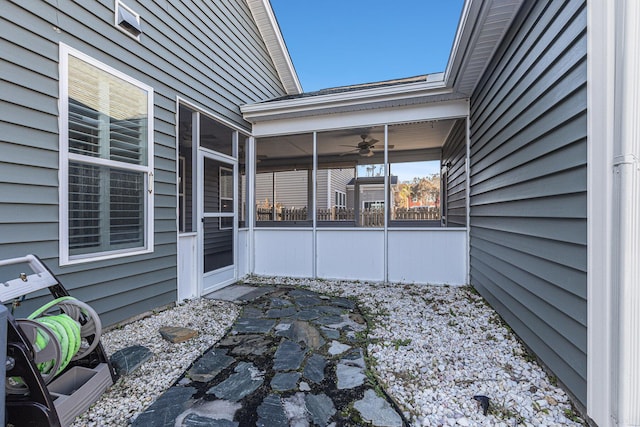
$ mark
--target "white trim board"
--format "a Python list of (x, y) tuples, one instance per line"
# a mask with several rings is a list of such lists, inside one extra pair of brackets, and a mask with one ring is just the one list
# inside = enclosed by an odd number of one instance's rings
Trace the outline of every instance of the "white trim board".
[(400, 107), (360, 111), (346, 112), (316, 116), (263, 121), (253, 125), (253, 137), (260, 137), (330, 130), (378, 126), (388, 124), (398, 124), (418, 121), (441, 120), (453, 118), (466, 117), (469, 111), (467, 99), (456, 100)]

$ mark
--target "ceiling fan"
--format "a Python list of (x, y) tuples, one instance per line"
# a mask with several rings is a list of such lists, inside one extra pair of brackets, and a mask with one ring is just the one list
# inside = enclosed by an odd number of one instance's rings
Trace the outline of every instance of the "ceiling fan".
[[(339, 155), (343, 156), (351, 154), (356, 153), (363, 157), (370, 157), (374, 155), (374, 149), (376, 149), (376, 145), (379, 141), (375, 138), (371, 138), (367, 140), (368, 135), (362, 134), (364, 135), (360, 135), (361, 141), (356, 145), (340, 145), (346, 147), (352, 147), (353, 149)], [(394, 148), (394, 145), (389, 145), (388, 148), (390, 149)]]

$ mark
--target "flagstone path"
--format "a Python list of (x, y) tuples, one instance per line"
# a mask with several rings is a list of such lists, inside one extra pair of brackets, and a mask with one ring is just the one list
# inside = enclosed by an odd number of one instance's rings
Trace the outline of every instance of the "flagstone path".
[(407, 425), (390, 400), (375, 392), (376, 384), (368, 372), (364, 353), (366, 322), (353, 301), (345, 298), (332, 297), (306, 290), (287, 288), (245, 287), (227, 288), (223, 297), (236, 295), (244, 304), (242, 313), (226, 336), (199, 358), (177, 383), (169, 389), (133, 421), (133, 426), (213, 426), (232, 427), (257, 426), (262, 427), (297, 426), (360, 426), (365, 425), (399, 427)]

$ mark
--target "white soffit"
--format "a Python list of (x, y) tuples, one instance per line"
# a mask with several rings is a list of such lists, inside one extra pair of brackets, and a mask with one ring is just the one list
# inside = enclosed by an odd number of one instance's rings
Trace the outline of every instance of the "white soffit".
[(462, 15), (445, 75), (447, 85), (453, 87), (456, 91), (469, 97), (472, 93), (516, 15), (524, 0), (467, 0), (464, 5)]
[(302, 89), (275, 16), (268, 0), (246, 0), (248, 6), (253, 16), (255, 22), (266, 45), (268, 51), (273, 61), (285, 90), (288, 95), (296, 95), (302, 93)]

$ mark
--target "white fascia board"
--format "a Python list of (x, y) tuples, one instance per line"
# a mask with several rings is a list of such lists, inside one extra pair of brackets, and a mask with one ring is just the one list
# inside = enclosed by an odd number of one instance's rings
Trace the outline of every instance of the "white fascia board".
[[(343, 92), (299, 98), (245, 105), (240, 107), (245, 120), (254, 123), (259, 120), (267, 120), (271, 117), (279, 117), (303, 112), (307, 114), (316, 114), (324, 110), (330, 111), (337, 108), (353, 106), (363, 106), (375, 103), (390, 102), (428, 96), (452, 94), (453, 90), (447, 87), (442, 79), (434, 80), (427, 79), (427, 81)], [(443, 76), (440, 72), (437, 76)]]
[(458, 99), (456, 100), (416, 104), (397, 107), (371, 109), (343, 112), (336, 114), (323, 114), (307, 116), (289, 117), (280, 119), (259, 121), (253, 125), (252, 135), (256, 137), (262, 137), (289, 134), (295, 134), (308, 132), (374, 126), (388, 124), (405, 123), (417, 121), (438, 120), (466, 117), (468, 113), (469, 105), (468, 99)]
[(269, 0), (247, 0), (247, 4), (272, 59), (285, 90), (288, 95), (298, 94), (302, 93), (302, 88), (287, 48), (276, 18), (271, 6)]
[(471, 26), (469, 18), (471, 15), (472, 5), (475, 12), (474, 16), (477, 16), (477, 11), (479, 8), (479, 2), (471, 0), (466, 0), (463, 5), (460, 19), (450, 54), (446, 69), (444, 75), (444, 81), (449, 82), (451, 74), (456, 74), (458, 71), (464, 55), (461, 54), (469, 41), (471, 32), (468, 28)]

